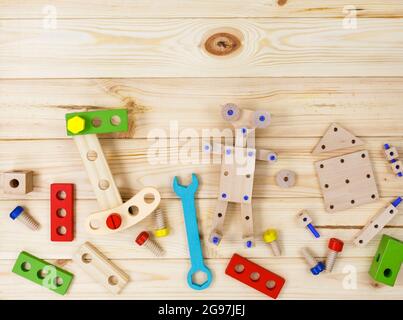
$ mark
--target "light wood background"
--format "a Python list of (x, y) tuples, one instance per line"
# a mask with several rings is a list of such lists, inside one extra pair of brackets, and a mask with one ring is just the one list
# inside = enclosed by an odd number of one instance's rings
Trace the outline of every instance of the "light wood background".
[[(368, 219), (395, 197), (402, 194), (403, 182), (394, 176), (383, 155), (382, 144), (388, 142), (403, 150), (403, 3), (393, 0), (378, 1), (368, 0), (287, 1), (195, 0), (138, 1), (114, 0), (34, 0), (28, 1), (0, 0), (0, 171), (30, 169), (35, 172), (35, 191), (25, 196), (11, 196), (0, 193), (0, 299), (88, 299), (92, 298), (153, 299), (267, 299), (263, 295), (226, 276), (224, 270), (232, 253), (237, 252), (285, 277), (287, 281), (280, 299), (403, 299), (403, 273), (393, 288), (373, 285), (367, 273), (380, 236), (363, 249), (347, 245), (332, 274), (313, 277), (299, 254), (300, 247), (309, 246), (319, 258), (325, 257), (328, 238), (334, 236), (349, 242)], [(271, 110), (273, 125), (257, 133), (257, 146), (276, 150), (281, 158), (277, 164), (258, 163), (253, 201), (257, 247), (250, 250), (242, 249), (238, 207), (232, 205), (226, 223), (225, 239), (218, 249), (206, 244), (217, 194), (219, 165), (195, 165), (187, 163), (151, 165), (146, 157), (151, 143), (146, 139), (150, 130), (157, 128), (168, 130), (170, 121), (177, 121), (180, 129), (193, 128), (201, 135), (203, 128), (226, 128), (227, 124), (221, 119), (219, 105), (231, 101), (247, 108)], [(103, 137), (102, 144), (121, 193), (127, 199), (145, 185), (157, 187), (163, 196), (161, 206), (167, 215), (172, 235), (159, 241), (168, 253), (163, 259), (157, 259), (132, 243), (137, 231), (154, 226), (150, 218), (128, 231), (110, 236), (92, 237), (85, 233), (83, 223), (86, 216), (98, 207), (74, 142), (65, 135), (64, 114), (73, 110), (129, 107), (132, 121), (129, 134)], [(312, 162), (325, 157), (313, 157), (310, 152), (331, 122), (338, 122), (364, 140), (371, 156), (381, 197), (379, 202), (331, 215), (325, 212)], [(197, 200), (204, 253), (214, 274), (213, 284), (208, 290), (197, 292), (187, 288), (186, 277), (189, 264), (181, 204), (171, 190), (172, 176), (189, 177), (192, 172), (199, 174), (201, 182)], [(77, 246), (89, 239), (131, 276), (131, 281), (120, 296), (114, 297), (82, 271), (70, 259)], [(11, 273), (13, 263), (21, 249), (57, 263), (76, 275), (68, 296), (60, 297)], [(76, 239), (71, 243), (51, 243), (49, 232), (49, 185), (54, 182), (74, 182), (77, 190)], [(208, 55), (202, 50), (203, 38), (211, 29), (237, 28), (243, 34), (243, 43), (239, 53), (233, 57), (217, 58)], [(31, 232), (8, 218), (9, 211), (18, 204), (26, 206), (42, 225), (41, 232)], [(262, 232), (269, 227), (279, 228), (283, 256), (275, 258), (261, 239)], [(316, 241), (295, 219), (298, 210), (308, 209), (323, 237)], [(298, 175), (297, 187), (287, 190), (278, 188), (273, 177), (282, 168), (295, 170)], [(388, 234), (403, 239), (403, 217), (400, 213), (383, 231)], [(356, 7), (357, 29), (343, 29), (343, 20), (352, 4)], [(48, 16), (56, 8), (57, 29), (46, 29)], [(349, 275), (357, 278), (357, 289), (349, 289), (342, 286)]]

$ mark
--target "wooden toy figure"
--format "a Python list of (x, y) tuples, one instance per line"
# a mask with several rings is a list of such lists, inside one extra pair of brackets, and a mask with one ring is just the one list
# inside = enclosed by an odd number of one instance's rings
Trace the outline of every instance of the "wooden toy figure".
[(220, 183), (218, 201), (213, 219), (213, 229), (208, 240), (217, 246), (222, 241), (224, 221), (227, 208), (229, 202), (238, 203), (241, 205), (242, 228), (243, 240), (246, 247), (250, 248), (254, 246), (253, 217), (252, 219), (252, 193), (256, 159), (272, 163), (277, 161), (277, 155), (273, 152), (269, 150), (260, 149), (255, 149), (255, 128), (266, 128), (270, 123), (270, 113), (266, 111), (256, 111), (244, 109), (240, 109), (236, 104), (229, 103), (222, 106), (222, 117), (233, 125), (235, 132), (235, 142), (230, 145), (212, 144), (204, 144), (203, 148), (205, 152), (221, 155), (221, 164)]

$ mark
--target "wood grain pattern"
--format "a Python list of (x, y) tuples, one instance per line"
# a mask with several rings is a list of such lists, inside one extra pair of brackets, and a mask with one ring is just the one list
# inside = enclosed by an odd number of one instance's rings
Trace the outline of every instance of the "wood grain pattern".
[[(139, 77), (255, 77), (359, 76), (403, 76), (403, 45), (395, 39), (403, 38), (403, 19), (360, 19), (358, 29), (343, 29), (343, 19), (284, 18), (240, 19), (127, 19), (60, 20), (56, 29), (44, 29), (40, 20), (3, 20), (0, 26), (0, 78), (54, 78)], [(223, 58), (212, 57), (202, 49), (205, 37), (211, 32), (229, 28), (238, 29), (242, 34), (243, 45), (236, 54)]]
[[(45, 139), (66, 138), (64, 115), (69, 112), (90, 108), (126, 107), (131, 111), (129, 116), (133, 120), (129, 136), (135, 138), (146, 138), (152, 129), (161, 128), (168, 134), (171, 121), (177, 121), (178, 128), (192, 128), (202, 135), (202, 129), (222, 129), (231, 127), (221, 119), (220, 106), (230, 101), (238, 104), (244, 108), (269, 110), (272, 114), (272, 123), (269, 128), (257, 131), (257, 137), (322, 137), (331, 122), (338, 122), (359, 137), (403, 137), (403, 105), (403, 78), (289, 78), (185, 79), (143, 79), (135, 79), (11, 80), (0, 80), (0, 108), (8, 117), (0, 117), (0, 139)], [(320, 139), (316, 139), (310, 151)]]
[[(75, 281), (66, 299), (114, 299), (113, 295), (96, 283), (71, 260), (78, 247), (86, 241), (92, 241), (133, 279), (117, 298), (124, 299), (267, 299), (262, 295), (225, 276), (224, 271), (230, 257), (236, 252), (285, 277), (287, 282), (280, 299), (401, 299), (403, 290), (403, 272), (393, 288), (376, 286), (370, 282), (368, 270), (380, 238), (380, 233), (364, 248), (354, 248), (350, 242), (367, 221), (401, 193), (403, 182), (394, 175), (384, 156), (382, 145), (389, 142), (402, 151), (403, 125), (403, 2), (394, 0), (377, 1), (371, 0), (286, 0), (245, 1), (241, 0), (148, 1), (110, 0), (34, 0), (28, 1), (0, 0), (0, 171), (29, 169), (34, 171), (34, 191), (26, 195), (7, 195), (0, 191), (0, 299), (61, 299), (49, 291), (14, 276), (10, 271), (19, 251), (25, 250), (64, 267), (75, 274)], [(257, 246), (251, 250), (243, 249), (239, 223), (240, 207), (230, 205), (224, 226), (225, 236), (218, 250), (207, 242), (217, 199), (220, 164), (195, 164), (185, 159), (159, 164), (151, 164), (147, 155), (155, 141), (146, 139), (156, 128), (167, 135), (159, 142), (173, 142), (171, 128), (177, 125), (183, 141), (162, 146), (160, 155), (175, 155), (190, 134), (196, 144), (205, 140), (214, 129), (230, 128), (221, 118), (219, 106), (229, 102), (254, 110), (263, 109), (271, 112), (273, 121), (269, 128), (257, 132), (256, 147), (278, 152), (279, 160), (277, 164), (257, 163), (254, 191), (254, 223)], [(166, 213), (171, 232), (169, 236), (158, 240), (167, 253), (162, 259), (134, 246), (134, 237), (140, 231), (154, 228), (150, 217), (132, 228), (113, 235), (98, 237), (85, 233), (85, 218), (99, 208), (73, 140), (66, 137), (64, 118), (66, 112), (107, 108), (129, 108), (130, 128), (129, 133), (101, 136), (101, 143), (120, 192), (126, 200), (145, 186), (157, 187), (162, 196), (161, 207)], [(380, 201), (333, 214), (326, 213), (314, 169), (314, 161), (325, 159), (324, 155), (312, 155), (311, 151), (332, 122), (337, 122), (362, 139), (370, 155), (380, 193)], [(189, 264), (180, 200), (171, 191), (172, 176), (189, 177), (193, 171), (200, 176), (201, 183), (197, 198), (203, 249), (207, 264), (215, 274), (212, 288), (205, 292), (196, 292), (188, 288), (185, 279)], [(55, 182), (71, 182), (77, 185), (77, 239), (70, 243), (49, 243), (49, 185)], [(347, 243), (333, 273), (313, 278), (300, 254), (301, 247), (308, 246), (323, 260), (328, 237), (338, 237)], [(236, 28), (243, 45), (232, 56), (214, 58), (203, 49), (204, 39), (213, 32), (226, 31)], [(38, 232), (30, 232), (6, 215), (17, 205), (23, 205), (43, 226)], [(268, 228), (277, 228), (283, 256), (273, 257), (269, 247), (262, 242), (261, 235)], [(282, 190), (275, 184), (275, 175), (282, 168), (297, 172), (297, 186)], [(298, 223), (297, 213), (306, 208), (322, 236), (318, 239)], [(403, 215), (399, 214), (381, 231), (401, 239), (403, 235)], [(344, 29), (343, 24), (354, 15), (358, 17), (356, 29)], [(348, 277), (357, 277), (357, 289), (346, 288)]]
[[(214, 271), (214, 281), (206, 294), (188, 288), (185, 277), (189, 266), (188, 260), (181, 260), (173, 259), (165, 262), (160, 262), (157, 268), (155, 260), (125, 260), (113, 261), (129, 274), (131, 281), (117, 298), (112, 295), (95, 282), (75, 264), (68, 260), (59, 261), (66, 269), (74, 274), (76, 279), (65, 299), (156, 299), (216, 299), (224, 297), (231, 300), (260, 299), (267, 301), (267, 297), (226, 276), (224, 271), (229, 259), (205, 261)], [(296, 299), (302, 297), (306, 299), (322, 299), (327, 296), (336, 299), (401, 299), (403, 278), (401, 272), (393, 288), (385, 286), (381, 287), (372, 285), (367, 271), (371, 262), (370, 258), (340, 258), (333, 272), (313, 279), (302, 258), (272, 258), (268, 259), (251, 259), (255, 262), (287, 279), (287, 280), (279, 299)], [(31, 292), (35, 292), (35, 299), (62, 299), (57, 295), (53, 294), (47, 290), (10, 274), (10, 270), (13, 264), (13, 260), (0, 260), (0, 280), (2, 285), (1, 299), (33, 299)], [(357, 288), (348, 289), (343, 288), (343, 282), (347, 283), (349, 274), (357, 278)]]
[[(175, 161), (175, 157), (171, 160), (168, 156), (177, 152), (178, 148), (162, 148), (160, 154), (167, 155), (166, 159), (162, 155), (160, 164), (155, 164), (154, 152), (149, 151), (153, 143), (143, 139), (108, 139), (101, 141), (104, 152), (121, 195), (126, 199), (131, 198), (134, 193), (147, 186), (156, 188), (161, 194), (162, 198), (176, 198), (171, 185), (174, 176), (190, 177), (191, 173), (195, 172), (199, 174), (202, 182), (197, 194), (197, 198), (217, 198), (219, 185), (220, 165), (212, 162), (205, 164), (196, 163), (192, 164), (188, 157)], [(76, 147), (71, 139), (63, 140), (38, 140), (0, 141), (0, 172), (29, 167), (34, 173), (34, 191), (24, 196), (14, 195), (6, 195), (0, 189), (0, 199), (49, 199), (49, 184), (57, 182), (71, 182), (77, 185), (76, 198), (81, 199), (94, 199), (94, 194)], [(313, 163), (321, 158), (311, 155), (311, 151), (318, 138), (260, 138), (256, 140), (258, 146), (269, 146), (278, 152), (279, 160), (275, 165), (264, 162), (258, 162), (255, 173), (254, 198), (269, 198), (273, 197), (290, 198), (320, 198), (321, 194)], [(379, 191), (381, 197), (395, 197), (401, 193), (402, 180), (394, 175), (384, 157), (382, 146), (384, 141), (389, 141), (399, 148), (403, 148), (403, 141), (398, 138), (369, 138), (364, 140), (372, 162)], [(299, 181), (294, 188), (283, 189), (276, 185), (275, 174), (281, 169), (289, 169), (295, 171)], [(195, 159), (202, 158), (197, 156), (198, 148), (194, 148)], [(13, 157), (10, 156), (9, 150), (13, 150)], [(329, 152), (328, 157), (336, 155)]]
[(134, 1), (126, 0), (89, 0), (84, 2), (79, 0), (54, 0), (50, 2), (46, 0), (32, 0), (28, 1), (2, 0), (0, 4), (0, 19), (14, 18), (43, 19), (54, 11), (53, 6), (57, 11), (57, 16), (61, 19), (71, 18), (78, 19), (114, 18), (112, 19), (131, 18), (183, 18), (206, 17), (212, 18), (227, 17), (343, 17), (347, 14), (343, 11), (344, 7), (350, 8), (355, 5), (357, 17), (403, 17), (403, 4), (395, 0), (385, 0), (381, 2), (373, 0), (328, 0), (321, 2), (314, 0), (289, 0), (285, 1), (267, 0), (251, 1), (246, 5), (244, 0), (194, 0), (190, 1), (178, 0), (138, 0)]

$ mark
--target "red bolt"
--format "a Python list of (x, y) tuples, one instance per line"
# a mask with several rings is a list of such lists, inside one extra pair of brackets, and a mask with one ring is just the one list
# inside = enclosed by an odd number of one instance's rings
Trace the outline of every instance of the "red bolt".
[(329, 240), (328, 247), (329, 249), (337, 252), (341, 252), (343, 250), (344, 242), (336, 238), (332, 238)]
[(164, 253), (163, 249), (159, 246), (157, 242), (150, 238), (150, 234), (146, 231), (143, 231), (136, 237), (135, 241), (139, 246), (143, 246), (153, 253), (156, 256), (162, 256)]
[(107, 225), (109, 229), (114, 230), (118, 229), (121, 226), (122, 220), (120, 215), (116, 213), (113, 213), (109, 215), (106, 221), (106, 225)]
[(329, 247), (326, 263), (326, 271), (331, 272), (333, 268), (337, 255), (337, 254), (343, 250), (344, 245), (343, 241), (340, 240), (336, 238), (330, 238), (328, 245), (328, 249)]
[(141, 232), (137, 237), (136, 240), (135, 240), (138, 245), (141, 246), (149, 239), (149, 233), (145, 231)]

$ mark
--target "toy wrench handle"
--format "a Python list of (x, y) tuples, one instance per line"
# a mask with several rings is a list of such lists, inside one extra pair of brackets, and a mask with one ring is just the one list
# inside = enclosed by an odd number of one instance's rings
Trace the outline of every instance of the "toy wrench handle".
[(198, 267), (202, 264), (203, 258), (200, 241), (197, 220), (195, 204), (194, 197), (192, 199), (188, 198), (182, 200), (183, 209), (184, 213), (184, 217), (186, 228), (189, 251), (192, 264), (193, 267)]
[[(187, 236), (188, 245), (190, 258), (191, 262), (191, 267), (188, 273), (187, 280), (190, 287), (196, 290), (201, 290), (205, 289), (209, 287), (212, 281), (212, 274), (209, 268), (206, 267), (203, 261), (203, 257), (202, 252), (198, 227), (196, 211), (195, 204), (194, 195), (182, 198), (182, 203)], [(206, 281), (201, 284), (195, 283), (194, 275), (199, 272), (206, 274)]]

